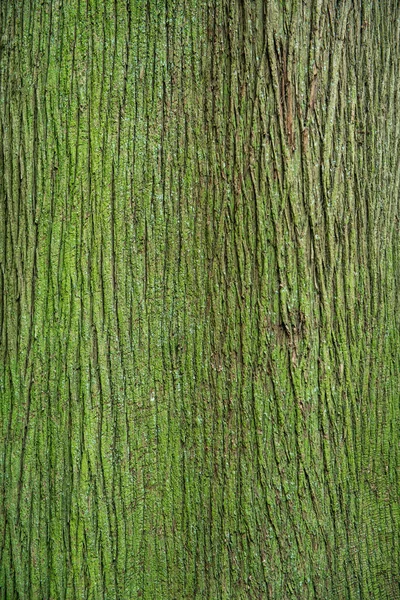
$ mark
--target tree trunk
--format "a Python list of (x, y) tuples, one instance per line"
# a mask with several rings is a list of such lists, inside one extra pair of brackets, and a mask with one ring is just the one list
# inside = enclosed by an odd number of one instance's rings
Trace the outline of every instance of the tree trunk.
[(400, 168), (400, 10), (397, 0), (163, 0), (10, 0), (1, 2), (0, 115), (1, 270), (0, 533), (0, 598), (5, 599), (291, 599), (400, 599), (400, 513), (399, 509), (400, 285), (399, 226)]

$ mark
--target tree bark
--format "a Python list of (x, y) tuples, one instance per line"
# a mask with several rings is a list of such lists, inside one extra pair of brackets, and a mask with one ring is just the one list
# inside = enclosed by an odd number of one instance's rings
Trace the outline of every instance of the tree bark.
[(399, 237), (400, 137), (400, 10), (397, 0), (208, 0), (10, 0), (0, 4), (0, 112), (0, 328), (0, 599), (13, 599), (323, 599), (400, 598), (399, 427), (400, 368)]

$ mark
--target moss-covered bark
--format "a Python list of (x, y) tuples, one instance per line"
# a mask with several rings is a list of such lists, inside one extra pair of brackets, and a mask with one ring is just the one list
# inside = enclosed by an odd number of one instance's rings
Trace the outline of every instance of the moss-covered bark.
[(0, 455), (0, 599), (287, 599), (400, 598), (399, 527), (400, 268), (399, 245), (400, 125), (400, 10), (397, 0), (265, 0), (3, 0), (0, 4), (0, 282), (1, 286)]

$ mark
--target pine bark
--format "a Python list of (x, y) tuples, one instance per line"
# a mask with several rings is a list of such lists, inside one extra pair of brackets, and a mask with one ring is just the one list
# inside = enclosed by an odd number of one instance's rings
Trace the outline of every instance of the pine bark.
[(400, 514), (399, 510), (400, 284), (399, 219), (400, 177), (400, 9), (397, 0), (287, 0), (9, 0), (0, 3), (0, 599), (325, 599), (400, 598)]

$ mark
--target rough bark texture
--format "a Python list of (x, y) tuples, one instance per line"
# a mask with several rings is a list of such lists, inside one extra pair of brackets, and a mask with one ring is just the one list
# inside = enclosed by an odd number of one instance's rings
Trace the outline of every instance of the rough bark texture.
[(400, 268), (399, 243), (400, 124), (400, 9), (397, 0), (253, 0), (2, 0), (0, 11), (0, 262), (1, 390), (0, 419), (0, 599), (150, 599), (399, 599), (399, 527)]

